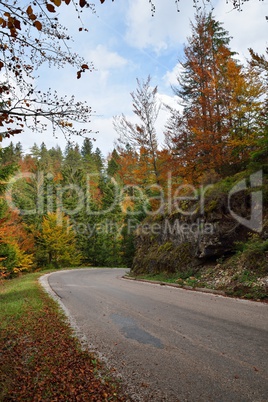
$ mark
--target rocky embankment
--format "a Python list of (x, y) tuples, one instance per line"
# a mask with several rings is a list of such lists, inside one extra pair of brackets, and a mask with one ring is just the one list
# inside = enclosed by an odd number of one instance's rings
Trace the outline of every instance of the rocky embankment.
[(166, 213), (148, 218), (139, 226), (136, 236), (136, 252), (131, 271), (132, 276), (147, 275), (157, 275), (161, 273), (167, 276), (178, 277), (177, 283), (187, 283), (191, 277), (191, 282), (194, 286), (207, 287), (222, 290), (231, 295), (259, 299), (267, 299), (268, 289), (268, 218), (266, 209), (268, 197), (267, 177), (260, 171), (254, 190), (241, 174), (214, 185), (207, 192), (203, 200), (184, 202), (179, 206), (173, 207), (171, 213)]

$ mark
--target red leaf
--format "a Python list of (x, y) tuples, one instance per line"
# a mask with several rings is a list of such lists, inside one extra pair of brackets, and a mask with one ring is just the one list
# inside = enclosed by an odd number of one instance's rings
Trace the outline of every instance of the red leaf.
[(31, 14), (30, 16), (29, 14), (29, 19), (33, 21), (37, 19), (35, 18), (37, 18), (35, 14)]
[(40, 21), (35, 21), (33, 25), (40, 31), (42, 30), (42, 25)]
[(4, 28), (5, 28), (7, 23), (6, 22), (3, 18), (0, 18), (0, 25)]
[(16, 28), (17, 29), (21, 29), (21, 25), (19, 20), (15, 19), (14, 21), (14, 25)]
[(49, 12), (56, 12), (55, 9), (55, 7), (51, 4), (46, 4), (46, 6)]
[(26, 11), (28, 15), (31, 15), (33, 12), (33, 10), (31, 6), (29, 5)]
[(84, 64), (80, 67), (83, 69), (89, 69), (89, 68), (87, 64)]
[(86, 4), (87, 6), (87, 1), (85, 0), (79, 0), (80, 7), (83, 8)]

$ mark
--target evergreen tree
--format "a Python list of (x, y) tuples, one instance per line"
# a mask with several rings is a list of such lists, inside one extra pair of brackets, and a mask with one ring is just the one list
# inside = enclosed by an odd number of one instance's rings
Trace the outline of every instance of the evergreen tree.
[(40, 149), (36, 143), (34, 143), (34, 144), (30, 149), (30, 155), (36, 159), (38, 159), (40, 156)]
[(266, 54), (260, 55), (253, 51), (253, 49), (249, 49), (251, 54), (250, 67), (253, 68), (256, 73), (259, 76), (263, 83), (265, 94), (265, 98), (263, 103), (263, 107), (260, 113), (260, 124), (257, 142), (257, 149), (254, 149), (251, 156), (253, 161), (258, 163), (258, 165), (262, 165), (263, 167), (268, 165), (268, 46), (266, 49)]
[(94, 173), (99, 172), (102, 168), (103, 166), (101, 161), (99, 158), (100, 156), (101, 160), (102, 158), (100, 151), (98, 149), (99, 156), (97, 156), (93, 151), (93, 146), (92, 141), (88, 138), (86, 138), (83, 143), (81, 150), (81, 153), (85, 171), (88, 173)]
[(63, 154), (61, 148), (58, 146), (54, 147), (52, 147), (52, 148), (48, 150), (48, 152), (51, 158), (54, 168), (54, 170), (56, 170), (60, 168), (63, 158)]
[(81, 150), (81, 154), (84, 159), (88, 159), (86, 158), (92, 156), (93, 146), (92, 142), (89, 138), (85, 138), (82, 145)]
[(97, 171), (97, 172), (101, 174), (103, 172), (104, 164), (104, 159), (100, 149), (99, 150), (98, 146), (93, 154), (93, 158)]
[(1, 160), (2, 164), (17, 164), (22, 156), (22, 148), (21, 143), (18, 143), (14, 146), (13, 142), (10, 142), (9, 146), (2, 148)]
[(107, 172), (108, 176), (113, 177), (115, 176), (119, 169), (120, 162), (120, 158), (116, 149), (114, 149), (108, 161)]

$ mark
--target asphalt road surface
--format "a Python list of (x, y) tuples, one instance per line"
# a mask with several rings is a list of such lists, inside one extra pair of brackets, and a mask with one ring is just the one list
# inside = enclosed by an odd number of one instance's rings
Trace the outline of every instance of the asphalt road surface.
[(86, 339), (90, 350), (96, 351), (122, 380), (133, 401), (176, 402), (174, 401), (259, 402), (268, 402), (268, 366), (267, 345), (268, 337), (268, 304), (225, 298), (225, 297), (122, 279), (125, 269), (108, 269), (87, 269), (66, 271), (50, 274), (47, 279), (50, 286), (58, 296)]

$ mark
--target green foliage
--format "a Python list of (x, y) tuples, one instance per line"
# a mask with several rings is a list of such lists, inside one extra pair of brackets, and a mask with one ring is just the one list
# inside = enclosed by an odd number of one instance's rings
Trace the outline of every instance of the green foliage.
[(111, 155), (111, 157), (108, 161), (107, 173), (110, 177), (114, 177), (119, 169), (120, 158), (116, 150), (114, 149)]
[(263, 253), (268, 252), (268, 239), (266, 240), (261, 239), (259, 235), (255, 234), (252, 234), (248, 241), (244, 242), (239, 242), (236, 244), (237, 250), (248, 255), (259, 255)]
[(16, 267), (18, 262), (18, 258), (15, 246), (11, 244), (6, 243), (2, 243), (1, 245), (0, 243), (0, 273), (4, 274), (11, 273), (13, 272)]
[(141, 273), (157, 274), (163, 272), (171, 274), (176, 273), (178, 276), (184, 272), (188, 272), (192, 265), (193, 261), (192, 247), (190, 243), (186, 242), (180, 244), (176, 246), (170, 242), (165, 243), (160, 245), (153, 241), (149, 246), (147, 239), (143, 238), (140, 243), (139, 247), (137, 248), (133, 263), (132, 270), (133, 274), (143, 274)]
[(268, 266), (267, 262), (268, 252), (268, 239), (263, 239), (258, 235), (254, 233), (248, 240), (244, 242), (240, 242), (236, 244), (237, 250), (238, 250), (234, 258), (235, 264), (236, 262), (237, 267), (242, 267), (244, 272), (249, 271), (252, 273), (257, 272), (261, 275), (268, 275)]

